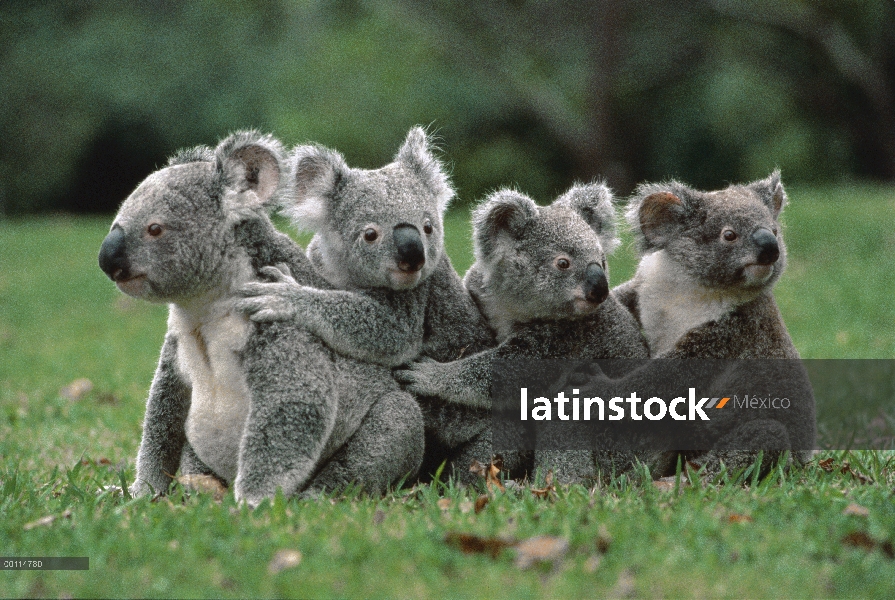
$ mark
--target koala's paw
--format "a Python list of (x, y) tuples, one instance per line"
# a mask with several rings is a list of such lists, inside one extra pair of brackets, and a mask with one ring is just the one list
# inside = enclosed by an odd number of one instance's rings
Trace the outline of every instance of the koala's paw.
[(297, 312), (296, 304), (298, 295), (303, 287), (293, 278), (287, 265), (281, 263), (275, 267), (271, 266), (262, 267), (260, 274), (268, 278), (268, 282), (251, 282), (244, 285), (238, 292), (243, 298), (235, 303), (235, 309), (246, 315), (255, 322), (268, 322), (293, 320)]
[(408, 391), (416, 395), (429, 396), (439, 396), (442, 389), (442, 381), (444, 365), (430, 358), (423, 357), (408, 365), (398, 368), (393, 371), (394, 378)]
[(128, 487), (128, 492), (132, 498), (135, 498), (148, 495), (156, 496), (157, 495), (152, 486), (141, 480), (137, 480)]

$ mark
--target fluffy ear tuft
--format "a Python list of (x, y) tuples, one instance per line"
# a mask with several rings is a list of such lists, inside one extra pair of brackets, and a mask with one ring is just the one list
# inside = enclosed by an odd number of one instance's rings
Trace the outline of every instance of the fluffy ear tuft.
[(410, 169), (420, 177), (436, 196), (439, 210), (444, 212), (454, 195), (454, 191), (441, 163), (435, 156), (433, 152), (434, 146), (433, 142), (422, 127), (416, 126), (410, 130), (402, 146), (395, 157), (395, 161)]
[(634, 231), (639, 235), (642, 249), (646, 250), (662, 248), (674, 235), (677, 229), (682, 225), (687, 213), (686, 201), (690, 192), (683, 184), (673, 181), (668, 183), (654, 184), (641, 184), (631, 198), (626, 212), (626, 216)]
[(617, 236), (616, 215), (613, 206), (613, 198), (611, 190), (601, 180), (585, 185), (577, 184), (555, 201), (554, 205), (565, 205), (578, 213), (600, 238), (604, 251), (608, 254), (619, 245), (620, 241)]
[(779, 168), (771, 173), (768, 178), (750, 183), (747, 187), (756, 193), (765, 204), (769, 207), (773, 214), (776, 220), (789, 199), (781, 182), (781, 176)]
[(294, 186), (294, 194), (284, 206), (285, 212), (299, 229), (317, 231), (325, 226), (335, 193), (341, 182), (350, 170), (340, 153), (318, 145), (305, 145), (295, 147), (290, 158), (290, 169)]
[(204, 145), (192, 148), (182, 149), (178, 150), (174, 155), (169, 158), (167, 166), (172, 166), (196, 162), (210, 162), (215, 161), (214, 149)]
[(236, 132), (220, 142), (214, 152), (218, 172), (221, 174), (225, 192), (224, 199), (226, 212), (240, 212), (247, 209), (251, 211), (271, 206), (288, 185), (284, 167), (282, 145), (271, 136), (261, 134), (255, 131)]
[(499, 237), (519, 238), (523, 234), (527, 224), (537, 217), (539, 213), (537, 205), (532, 199), (518, 192), (506, 189), (502, 189), (492, 194), (484, 202), (474, 209), (472, 216), (473, 230), (473, 237), (476, 258), (486, 260), (496, 252)]

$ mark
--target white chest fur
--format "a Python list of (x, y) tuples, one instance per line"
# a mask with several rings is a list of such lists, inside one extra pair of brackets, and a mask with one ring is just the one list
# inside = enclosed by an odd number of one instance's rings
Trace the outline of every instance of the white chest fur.
[(637, 288), (641, 323), (649, 346), (651, 356), (656, 357), (668, 353), (687, 332), (706, 323), (719, 319), (753, 297), (751, 292), (731, 294), (703, 286), (696, 281), (675, 261), (663, 251), (658, 251), (644, 257), (640, 262), (635, 278)]
[(186, 423), (187, 439), (200, 459), (218, 475), (232, 483), (237, 473), (239, 447), (251, 403), (251, 399), (241, 358), (241, 354), (253, 329), (251, 322), (243, 315), (232, 309), (238, 297), (228, 291), (239, 287), (254, 277), (248, 256), (234, 261), (225, 291), (215, 299), (184, 306), (172, 304), (170, 308), (168, 328), (178, 339), (177, 367), (180, 373), (192, 386), (191, 404)]

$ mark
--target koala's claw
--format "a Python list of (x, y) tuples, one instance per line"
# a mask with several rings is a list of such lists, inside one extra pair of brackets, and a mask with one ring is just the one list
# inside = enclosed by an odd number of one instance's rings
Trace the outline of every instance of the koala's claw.
[(271, 282), (278, 283), (291, 283), (298, 285), (296, 281), (293, 277), (290, 269), (288, 265), (284, 263), (279, 263), (275, 266), (265, 266), (260, 269), (260, 274), (268, 278)]
[(393, 375), (396, 380), (404, 386), (406, 390), (418, 395), (432, 395), (436, 390), (437, 386), (432, 384), (437, 380), (437, 376), (436, 372), (440, 365), (436, 360), (426, 357), (420, 357), (413, 363), (394, 370)]
[(253, 322), (264, 323), (289, 320), (293, 319), (295, 315), (295, 311), (293, 307), (279, 298), (274, 296), (262, 296), (254, 298), (246, 298), (237, 302), (235, 306), (235, 310), (248, 316)]

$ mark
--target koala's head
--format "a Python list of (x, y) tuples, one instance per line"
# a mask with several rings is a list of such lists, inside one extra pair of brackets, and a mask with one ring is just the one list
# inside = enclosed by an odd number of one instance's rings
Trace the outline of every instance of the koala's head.
[(482, 274), (484, 287), (511, 320), (522, 322), (537, 319), (565, 319), (585, 316), (595, 311), (609, 294), (606, 256), (618, 243), (615, 233), (615, 218), (610, 190), (600, 182), (587, 185), (576, 185), (549, 206), (538, 207), (532, 199), (516, 191), (502, 190), (494, 193), (473, 212), (474, 244), (477, 268)]
[(99, 265), (121, 291), (131, 296), (155, 302), (179, 302), (203, 296), (226, 285), (233, 276), (234, 258), (240, 250), (237, 238), (239, 230), (247, 223), (267, 219), (266, 208), (282, 185), (289, 184), (282, 164), (280, 144), (271, 138), (252, 132), (241, 132), (226, 138), (214, 149), (202, 147), (180, 152), (170, 159), (168, 166), (148, 176), (123, 203), (100, 250)]
[(443, 215), (454, 193), (439, 161), (434, 157), (424, 129), (417, 127), (411, 130), (392, 163), (375, 170), (349, 168), (340, 153), (317, 146), (299, 146), (294, 150), (291, 161), (295, 187), (294, 203), (286, 206), (285, 211), (300, 228), (317, 232), (310, 249), (323, 263), (324, 276), (338, 287), (408, 289), (415, 287), (432, 273), (442, 256), (444, 240)]
[(693, 190), (680, 183), (646, 184), (639, 186), (627, 211), (627, 217), (639, 235), (643, 251), (663, 250), (701, 284), (713, 288), (761, 289), (773, 285), (783, 271), (786, 254), (778, 218), (788, 199), (776, 170), (768, 178), (745, 185), (733, 185), (723, 190), (708, 192)]

